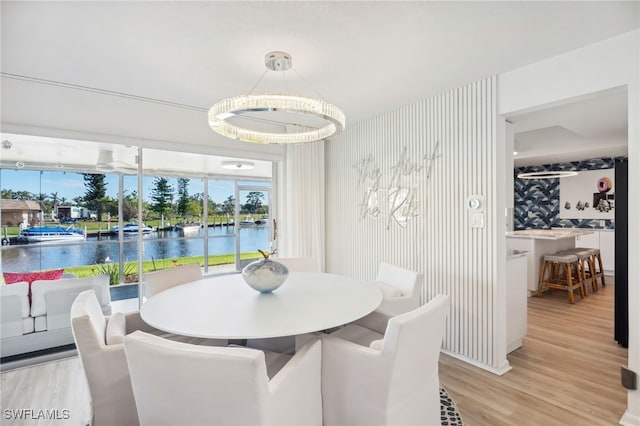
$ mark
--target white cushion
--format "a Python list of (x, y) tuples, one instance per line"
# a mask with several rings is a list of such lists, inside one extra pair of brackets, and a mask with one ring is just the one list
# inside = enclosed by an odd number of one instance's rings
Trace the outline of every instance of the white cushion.
[[(76, 293), (85, 290), (93, 289), (101, 306), (109, 306), (111, 301), (109, 287), (109, 279), (108, 275), (99, 275), (97, 276), (73, 279), (62, 279), (53, 281), (45, 280), (37, 280), (32, 283), (31, 288), (32, 297), (31, 310), (31, 316), (36, 317), (47, 314), (47, 306), (46, 297), (49, 292), (73, 293), (75, 298)], [(70, 304), (73, 300), (64, 302)], [(68, 307), (64, 307), (65, 312)]]
[(379, 339), (371, 342), (369, 346), (372, 349), (378, 350), (382, 350), (384, 339)]
[(26, 334), (34, 332), (34, 320), (32, 317), (28, 316), (29, 317), (23, 318), (23, 333)]
[(34, 328), (36, 332), (40, 331), (44, 331), (48, 329), (47, 328), (46, 316), (39, 316), (34, 318)]
[(106, 326), (106, 344), (109, 345), (120, 344), (124, 342), (124, 338), (126, 334), (126, 317), (121, 311), (112, 315), (109, 319)]
[(400, 289), (382, 281), (374, 281), (373, 283), (379, 288), (382, 294), (383, 298), (400, 297), (404, 295)]
[(20, 301), (20, 309), (22, 314), (22, 318), (28, 317), (30, 312), (28, 295), (29, 291), (29, 283), (25, 281), (11, 284), (0, 286), (0, 295), (5, 296), (14, 295), (19, 297)]
[(368, 348), (373, 341), (384, 339), (384, 335), (375, 331), (369, 329), (356, 324), (349, 324), (330, 334), (331, 335)]

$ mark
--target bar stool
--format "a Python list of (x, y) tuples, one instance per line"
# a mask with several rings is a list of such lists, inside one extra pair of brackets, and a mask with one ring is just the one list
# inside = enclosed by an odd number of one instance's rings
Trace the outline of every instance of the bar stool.
[(594, 258), (592, 250), (588, 248), (574, 248), (561, 251), (555, 254), (569, 255), (573, 255), (577, 256), (580, 263), (581, 275), (581, 280), (585, 287), (585, 294), (586, 292), (586, 283), (591, 282), (592, 291), (594, 292), (598, 290), (598, 286), (596, 278), (598, 276), (595, 267)]
[(543, 289), (555, 289), (564, 290), (568, 292), (570, 304), (574, 304), (574, 290), (579, 289), (581, 298), (586, 297), (586, 292), (584, 283), (582, 279), (581, 263), (576, 255), (556, 253), (558, 254), (549, 254), (544, 256), (541, 268), (538, 289), (538, 297), (542, 297)]
[(605, 277), (602, 258), (601, 259), (601, 254), (600, 249), (594, 248), (589, 248), (585, 250), (590, 250), (593, 261), (593, 269), (594, 273), (593, 275), (594, 281), (597, 287), (597, 281), (599, 277), (601, 281), (602, 287), (606, 287), (605, 281)]

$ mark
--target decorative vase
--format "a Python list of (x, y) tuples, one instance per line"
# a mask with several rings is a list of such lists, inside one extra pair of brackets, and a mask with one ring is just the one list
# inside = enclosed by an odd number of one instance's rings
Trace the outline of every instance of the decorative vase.
[(269, 259), (270, 254), (258, 250), (265, 258), (248, 264), (242, 271), (242, 276), (245, 282), (253, 289), (262, 293), (268, 293), (273, 291), (280, 287), (287, 279), (289, 272), (286, 266), (278, 262)]

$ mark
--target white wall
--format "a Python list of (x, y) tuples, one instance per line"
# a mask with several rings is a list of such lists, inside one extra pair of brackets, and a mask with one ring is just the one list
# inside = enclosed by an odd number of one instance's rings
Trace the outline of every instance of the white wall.
[[(326, 144), (326, 187), (327, 271), (374, 280), (379, 262), (385, 261), (422, 272), (424, 276), (423, 302), (441, 293), (450, 295), (452, 302), (444, 343), (445, 351), (499, 374), (507, 370), (504, 302), (499, 300), (498, 283), (503, 282), (505, 250), (504, 241), (494, 237), (504, 231), (504, 199), (496, 200), (497, 187), (504, 184), (504, 142), (497, 137), (495, 78), (489, 78), (348, 127), (342, 136)], [(485, 227), (472, 229), (466, 199), (474, 193), (485, 197), (484, 210), (480, 215)], [(390, 205), (395, 193), (397, 197), (395, 216)], [(398, 224), (408, 217), (405, 227)]]
[(263, 160), (284, 160), (284, 147), (277, 145), (264, 145), (239, 142), (224, 137), (212, 131), (208, 125), (207, 111), (168, 103), (164, 104), (122, 96), (10, 78), (3, 76), (1, 82), (2, 91), (0, 112), (1, 116), (2, 132), (100, 142), (197, 153)]
[[(629, 334), (628, 367), (636, 373), (640, 373), (640, 268), (640, 221), (632, 219), (640, 217), (640, 191), (635, 190), (640, 179), (640, 29), (543, 61), (502, 74), (498, 79), (498, 113), (504, 115), (536, 109), (572, 98), (617, 87), (626, 86), (628, 93), (628, 141), (630, 190), (629, 195), (629, 289)], [(640, 425), (640, 390), (628, 391), (628, 408), (620, 423), (630, 425)]]

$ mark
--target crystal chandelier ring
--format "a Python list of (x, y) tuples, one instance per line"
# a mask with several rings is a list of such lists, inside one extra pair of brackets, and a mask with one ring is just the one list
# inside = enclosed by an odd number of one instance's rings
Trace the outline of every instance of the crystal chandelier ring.
[[(209, 124), (212, 129), (223, 136), (247, 142), (264, 144), (275, 143), (294, 143), (318, 141), (326, 139), (339, 133), (345, 128), (345, 114), (337, 107), (325, 101), (301, 96), (281, 94), (275, 94), (253, 95), (248, 95), (231, 97), (214, 104), (210, 109), (208, 115)], [(307, 114), (325, 120), (327, 124), (318, 128), (306, 128), (300, 131), (277, 133), (253, 130), (235, 125), (227, 121), (231, 117), (249, 112), (268, 112), (270, 111), (280, 111), (290, 113)], [(276, 71), (287, 71), (291, 66), (291, 57), (285, 52), (270, 52), (265, 57), (265, 65), (270, 69)]]

